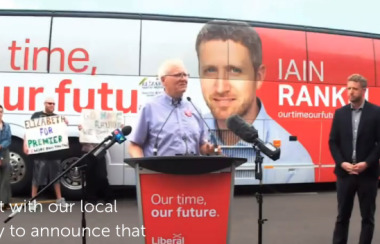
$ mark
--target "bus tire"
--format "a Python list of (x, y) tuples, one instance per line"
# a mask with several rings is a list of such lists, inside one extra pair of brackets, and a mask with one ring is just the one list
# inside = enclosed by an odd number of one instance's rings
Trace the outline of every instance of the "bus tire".
[[(81, 200), (82, 198), (81, 174), (80, 170), (75, 170), (76, 167), (83, 165), (81, 162), (78, 164), (66, 174), (60, 179), (62, 196), (67, 199), (72, 200)], [(78, 142), (70, 142), (70, 148), (65, 151), (64, 155), (65, 155), (62, 159), (61, 164), (61, 168), (62, 172), (84, 155), (84, 152), (82, 152), (82, 145)]]
[(11, 175), (10, 178), (11, 184), (12, 194), (17, 196), (18, 195), (26, 194), (30, 195), (33, 172), (33, 163), (23, 151), (23, 141), (17, 138), (12, 137), (12, 142), (9, 148), (10, 152)]

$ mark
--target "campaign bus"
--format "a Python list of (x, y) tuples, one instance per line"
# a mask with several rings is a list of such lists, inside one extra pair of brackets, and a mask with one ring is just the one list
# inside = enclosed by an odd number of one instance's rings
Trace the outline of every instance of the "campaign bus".
[[(235, 185), (255, 185), (259, 183), (255, 178), (255, 152), (251, 144), (241, 141), (231, 144), (224, 144), (222, 134), (229, 131), (223, 127), (223, 122), (229, 115), (238, 114), (242, 116), (257, 129), (260, 139), (281, 148), (281, 157), (276, 162), (264, 156), (263, 184), (287, 184), (332, 182), (336, 180), (333, 172), (335, 164), (329, 152), (328, 139), (334, 110), (348, 103), (345, 86), (350, 75), (359, 74), (368, 79), (367, 100), (380, 105), (380, 46), (380, 35), (354, 31), (252, 21), (229, 19), (216, 16), (208, 18), (169, 14), (164, 15), (105, 12), (64, 11), (32, 10), (12, 5), (7, 9), (0, 11), (0, 103), (5, 108), (4, 121), (10, 123), (12, 132), (11, 157), (12, 170), (11, 175), (13, 192), (17, 193), (30, 190), (33, 162), (23, 153), (23, 141), (25, 133), (25, 123), (35, 111), (42, 111), (45, 97), (54, 97), (56, 101), (55, 112), (68, 118), (68, 138), (69, 148), (62, 161), (63, 170), (83, 155), (78, 129), (81, 114), (84, 109), (119, 112), (123, 113), (123, 124), (133, 126), (136, 122), (139, 111), (147, 99), (163, 91), (156, 73), (161, 63), (168, 59), (182, 59), (190, 75), (186, 95), (197, 105), (226, 156), (246, 157), (249, 161), (236, 170)], [(134, 170), (122, 161), (128, 157), (128, 142), (110, 148), (106, 155), (109, 182), (115, 186), (135, 186)], [(63, 195), (69, 198), (81, 197), (81, 180), (78, 171), (72, 170), (61, 179)], [(213, 37), (205, 26), (211, 23), (228, 26), (216, 29)], [(201, 66), (199, 59), (205, 60)]]

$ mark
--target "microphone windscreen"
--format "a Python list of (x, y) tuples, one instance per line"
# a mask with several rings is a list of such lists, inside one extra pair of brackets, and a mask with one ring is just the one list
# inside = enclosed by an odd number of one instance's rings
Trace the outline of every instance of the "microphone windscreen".
[(131, 132), (132, 131), (132, 127), (130, 126), (125, 126), (122, 128), (122, 132), (124, 136), (128, 136)]
[(258, 133), (256, 129), (251, 125), (244, 121), (244, 119), (237, 115), (233, 115), (228, 118), (226, 124), (227, 122), (227, 128), (244, 141), (251, 143), (254, 143), (255, 141), (258, 137)]

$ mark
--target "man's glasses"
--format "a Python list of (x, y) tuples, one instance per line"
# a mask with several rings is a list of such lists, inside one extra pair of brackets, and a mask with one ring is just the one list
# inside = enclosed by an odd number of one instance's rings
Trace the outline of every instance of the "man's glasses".
[(55, 103), (52, 103), (46, 102), (47, 105), (55, 105)]
[(179, 78), (186, 78), (190, 77), (190, 74), (184, 73), (176, 73), (178, 74), (166, 75), (167, 76)]

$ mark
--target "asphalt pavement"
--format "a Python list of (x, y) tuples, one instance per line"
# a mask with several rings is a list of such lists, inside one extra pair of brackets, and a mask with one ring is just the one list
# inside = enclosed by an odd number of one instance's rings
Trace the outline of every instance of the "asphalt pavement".
[[(264, 218), (268, 219), (263, 228), (263, 244), (312, 244), (331, 243), (336, 211), (336, 192), (324, 192), (319, 193), (276, 194), (264, 195), (264, 206), (263, 210)], [(81, 225), (80, 207), (77, 202), (69, 213), (53, 213), (46, 211), (39, 213), (20, 213), (7, 224), (2, 223), (11, 212), (0, 213), (0, 243), (23, 244), (42, 244), (56, 242), (62, 244), (67, 244), (81, 243), (81, 239), (77, 237), (31, 237), (32, 227), (42, 228), (40, 227), (77, 228)], [(131, 228), (139, 226), (138, 220), (136, 200), (132, 198), (122, 198), (117, 200), (117, 212), (107, 213), (87, 213), (87, 226), (92, 228), (96, 227), (103, 228), (107, 227), (111, 230), (110, 237), (87, 237), (87, 244), (120, 244), (142, 244), (138, 237), (118, 237), (114, 231), (117, 225)], [(232, 223), (231, 243), (240, 244), (257, 243), (257, 232), (258, 206), (254, 196), (242, 195), (235, 197), (233, 202)], [(360, 215), (358, 205), (356, 200), (350, 227), (349, 244), (358, 244), (360, 229)], [(380, 243), (380, 233), (375, 231), (373, 243)], [(376, 212), (376, 222), (380, 224), (380, 213)], [(25, 237), (16, 237), (23, 235), (25, 229)], [(10, 231), (13, 226), (13, 237)], [(380, 200), (378, 197), (378, 205)]]

